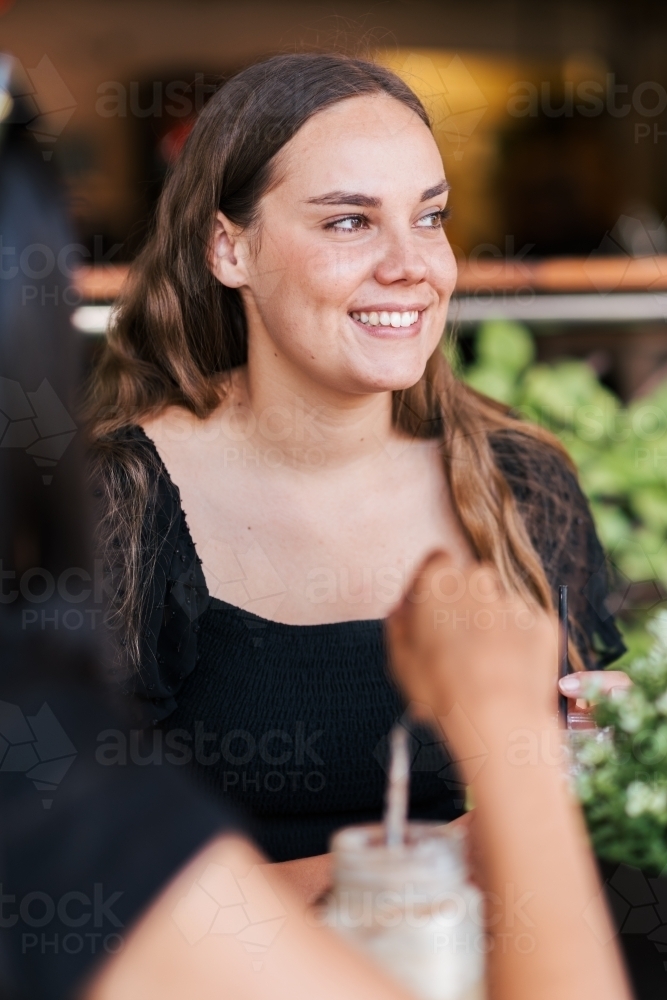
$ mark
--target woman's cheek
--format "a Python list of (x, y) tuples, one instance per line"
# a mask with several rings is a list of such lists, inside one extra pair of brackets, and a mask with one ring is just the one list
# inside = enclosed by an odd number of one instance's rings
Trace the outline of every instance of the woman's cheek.
[(449, 299), (455, 288), (458, 273), (456, 259), (451, 248), (447, 242), (446, 247), (432, 257), (427, 280), (442, 298)]
[(320, 289), (329, 289), (331, 299), (349, 298), (369, 275), (369, 250), (359, 247), (353, 248), (333, 245), (328, 247), (319, 247), (313, 251), (305, 265), (312, 287)]

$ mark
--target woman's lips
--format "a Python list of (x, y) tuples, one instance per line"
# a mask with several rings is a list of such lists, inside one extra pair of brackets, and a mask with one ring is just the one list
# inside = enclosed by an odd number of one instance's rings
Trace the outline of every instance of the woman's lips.
[(367, 311), (357, 310), (349, 312), (350, 317), (354, 323), (360, 326), (370, 335), (378, 337), (404, 337), (414, 335), (420, 328), (423, 309), (397, 310), (372, 309)]

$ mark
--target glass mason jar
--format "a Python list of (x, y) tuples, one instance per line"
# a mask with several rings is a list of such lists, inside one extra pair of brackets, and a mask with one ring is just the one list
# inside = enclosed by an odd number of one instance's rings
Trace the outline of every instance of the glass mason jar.
[(481, 892), (468, 881), (464, 854), (465, 832), (437, 823), (408, 823), (406, 842), (393, 848), (384, 843), (384, 828), (379, 824), (344, 828), (335, 834), (331, 843), (334, 859), (334, 887), (329, 898), (326, 922), (351, 944), (364, 952), (420, 1000), (482, 1000), (485, 996), (484, 974), (486, 946)]

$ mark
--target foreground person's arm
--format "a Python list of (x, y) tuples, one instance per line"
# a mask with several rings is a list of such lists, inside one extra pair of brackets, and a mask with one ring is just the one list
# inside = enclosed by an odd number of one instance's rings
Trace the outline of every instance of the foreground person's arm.
[[(408, 1000), (407, 996), (329, 931), (313, 926), (302, 904), (289, 885), (246, 839), (236, 836), (223, 836), (210, 843), (171, 883), (137, 925), (122, 952), (107, 962), (85, 994), (86, 1000), (179, 1000), (192, 996), (200, 1000), (343, 1000)], [(243, 935), (237, 936), (236, 916), (240, 917), (238, 888), (247, 894), (251, 926), (266, 921), (276, 921), (267, 933), (258, 935), (267, 945), (245, 948)], [(215, 933), (214, 914), (220, 912), (232, 907), (223, 927)], [(218, 905), (210, 898), (213, 891)], [(204, 884), (209, 892), (198, 889)]]
[[(441, 720), (465, 776), (471, 784), (476, 807), (475, 834), (483, 865), (484, 888), (497, 903), (489, 908), (494, 946), (489, 954), (492, 999), (501, 1000), (627, 1000), (629, 994), (579, 810), (573, 802), (557, 759), (558, 728), (554, 718), (557, 656), (554, 624), (544, 613), (498, 596), (495, 574), (481, 567), (468, 574), (465, 594), (455, 604), (438, 601), (437, 574), (447, 573), (448, 560), (441, 554), (428, 561), (408, 598), (388, 623), (395, 673), (413, 702), (428, 705)], [(510, 752), (512, 734), (529, 733), (540, 750), (537, 758), (519, 767)], [(480, 740), (487, 751), (480, 762)]]
[[(509, 736), (517, 730), (530, 728), (538, 738), (558, 738), (551, 711), (555, 695), (555, 646), (553, 625), (544, 614), (536, 614), (531, 628), (526, 628), (526, 609), (520, 602), (488, 601), (488, 589), (495, 579), (488, 571), (477, 571), (474, 589), (484, 600), (474, 600), (468, 595), (445, 609), (430, 597), (434, 575), (447, 565), (442, 558), (431, 563), (416, 588), (427, 599), (405, 603), (389, 624), (395, 669), (409, 696), (445, 718), (447, 737), (472, 782), (476, 804), (476, 833), (484, 859), (483, 878), (492, 906), (491, 998), (499, 1000), (630, 1000), (579, 815), (569, 797), (561, 770), (544, 760), (519, 768), (508, 757)], [(278, 998), (332, 1000), (350, 995), (357, 1000), (397, 999), (402, 994), (328, 932), (311, 926), (298, 899), (273, 865), (263, 865), (261, 856), (242, 838), (228, 837), (215, 841), (172, 883), (136, 927), (122, 953), (108, 962), (88, 991), (87, 1000), (123, 1000), (180, 997)], [(238, 904), (237, 888), (256, 864), (285, 921), (266, 950), (247, 953), (229, 918), (223, 923), (228, 933), (211, 932), (216, 914)], [(192, 891), (210, 866), (233, 876), (216, 882), (215, 901), (205, 892)], [(491, 610), (496, 626), (475, 629), (475, 613)], [(480, 738), (488, 753), (478, 771)]]
[(282, 862), (273, 863), (273, 867), (280, 877), (288, 883), (295, 894), (307, 905), (313, 904), (331, 888), (332, 882), (332, 854), (329, 853)]

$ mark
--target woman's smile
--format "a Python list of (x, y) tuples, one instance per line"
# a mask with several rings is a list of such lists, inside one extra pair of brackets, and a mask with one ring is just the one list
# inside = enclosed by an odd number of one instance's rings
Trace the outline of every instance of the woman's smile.
[(356, 327), (361, 327), (365, 334), (378, 338), (399, 339), (405, 339), (419, 335), (422, 327), (422, 316), (425, 309), (424, 306), (407, 309), (389, 305), (372, 305), (363, 310), (354, 310), (348, 314)]

